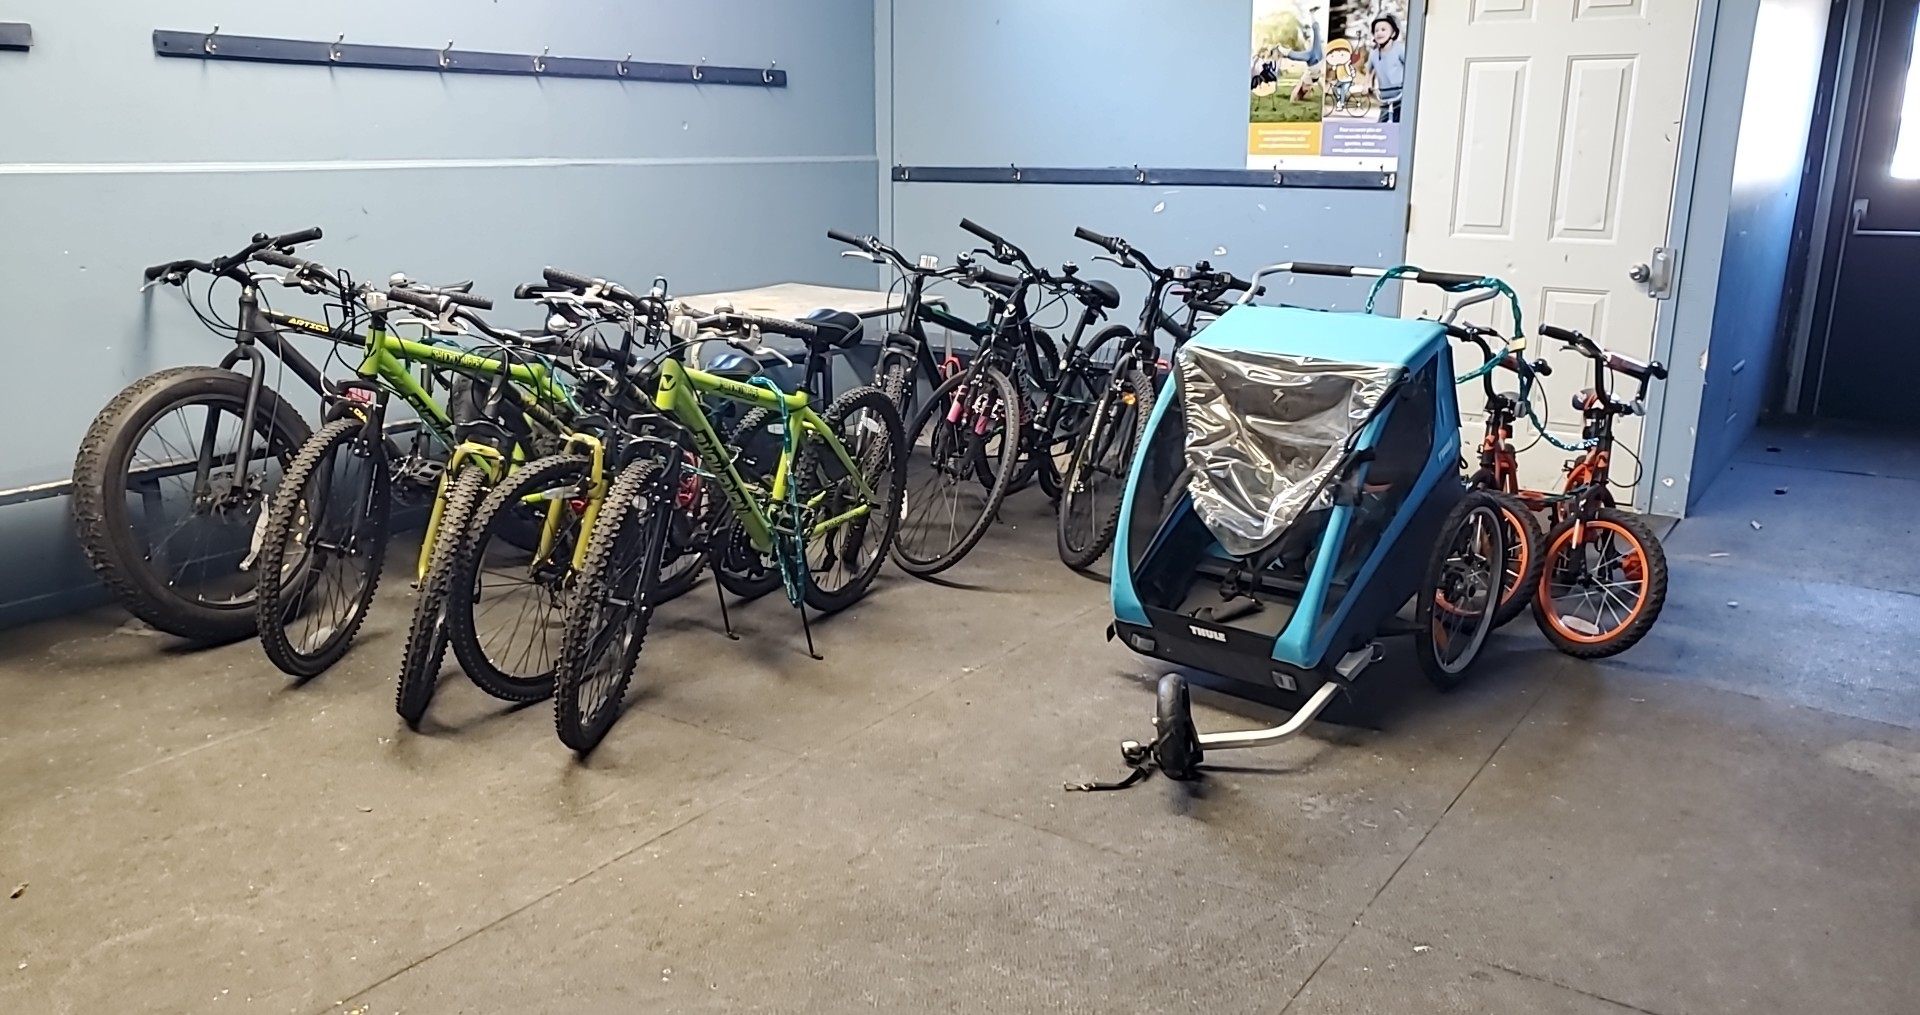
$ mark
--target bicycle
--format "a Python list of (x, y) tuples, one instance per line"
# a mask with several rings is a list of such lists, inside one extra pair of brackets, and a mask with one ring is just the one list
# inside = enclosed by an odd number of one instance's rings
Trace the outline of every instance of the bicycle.
[[(749, 385), (686, 366), (679, 352), (702, 333), (767, 332), (814, 341), (820, 337), (814, 324), (725, 312), (700, 318), (677, 316), (666, 352), (630, 367), (634, 376), (651, 381), (650, 409), (630, 419), (618, 456), (623, 460), (606, 499), (609, 509), (598, 514), (577, 554), (578, 580), (566, 612), (555, 696), (555, 731), (563, 743), (583, 756), (599, 744), (617, 718), (655, 607), (672, 500), (685, 464), (683, 437), (695, 447), (700, 467), (723, 492), (732, 515), (720, 540), (744, 543), (751, 553), (771, 559), (790, 602), (799, 610), (810, 656), (816, 658), (806, 607), (830, 614), (850, 607), (868, 592), (900, 523), (906, 443), (898, 412), (882, 390), (868, 385), (840, 394), (823, 414), (813, 410), (806, 392), (785, 393), (764, 377)], [(780, 414), (782, 449), (765, 488), (743, 476), (710, 419), (703, 395)]]
[[(191, 273), (202, 273), (240, 283), (238, 322), (230, 327), (189, 300), (189, 307), (211, 331), (229, 331), (236, 348), (216, 366), (174, 367), (138, 379), (115, 396), (95, 418), (81, 442), (74, 465), (72, 507), (76, 533), (91, 566), (112, 598), (137, 618), (166, 633), (201, 642), (227, 641), (253, 633), (254, 582), (246, 570), (262, 507), (297, 448), (312, 432), (305, 419), (264, 383), (263, 345), (316, 392), (322, 387), (321, 372), (280, 334), (283, 328), (325, 335), (331, 328), (263, 307), (249, 262), (264, 251), (287, 251), (322, 237), (314, 228), (273, 236), (261, 233), (235, 253), (207, 261), (179, 260), (146, 268), (144, 292), (161, 283), (184, 287)], [(232, 369), (244, 360), (249, 366), (246, 375)], [(130, 499), (140, 503), (138, 516), (130, 508)]]
[[(272, 502), (261, 534), (256, 622), (264, 650), (278, 668), (303, 680), (319, 675), (342, 657), (364, 620), (385, 560), (392, 466), (386, 434), (386, 413), (395, 393), (417, 414), (420, 426), (454, 450), (446, 468), (439, 471), (439, 489), (422, 552), (422, 577), (441, 528), (456, 520), (446, 518), (445, 501), (459, 474), (471, 465), (484, 471), (489, 482), (497, 481), (513, 463), (496, 446), (456, 436), (452, 418), (409, 371), (409, 364), (426, 364), (474, 376), (500, 377), (512, 382), (495, 385), (493, 399), (509, 405), (501, 419), (514, 419), (527, 429), (517, 434), (496, 420), (486, 425), (498, 439), (530, 445), (533, 427), (578, 440), (561, 416), (570, 414), (570, 396), (544, 364), (515, 355), (506, 345), (519, 336), (489, 326), (471, 311), (492, 308), (492, 301), (465, 292), (347, 285), (345, 275), (330, 275), (318, 266), (289, 257), (297, 271), (334, 280), (345, 313), (364, 312), (368, 322), (364, 337), (340, 328), (335, 340), (360, 342), (364, 356), (351, 379), (326, 383), (324, 425), (299, 448)], [(468, 324), (503, 346), (500, 356), (484, 355), (457, 347), (403, 339), (392, 334), (390, 318), (396, 306), (422, 314), (440, 334), (464, 334)]]
[[(1659, 539), (1639, 516), (1620, 509), (1612, 493), (1613, 421), (1621, 415), (1642, 415), (1650, 382), (1668, 377), (1666, 366), (1604, 349), (1579, 332), (1541, 324), (1539, 334), (1564, 344), (1593, 362), (1593, 386), (1574, 395), (1573, 404), (1583, 415), (1582, 441), (1568, 445), (1541, 431), (1554, 445), (1580, 454), (1568, 464), (1563, 491), (1544, 502), (1554, 522), (1546, 534), (1540, 575), (1532, 603), (1533, 615), (1544, 636), (1561, 652), (1583, 659), (1603, 658), (1623, 652), (1641, 640), (1657, 620), (1666, 600), (1669, 570)], [(1615, 395), (1609, 384), (1612, 372), (1638, 381), (1636, 396), (1628, 402)]]
[(1021, 264), (1025, 270), (1017, 276), (1000, 275), (975, 264), (955, 280), (986, 295), (991, 307), (988, 328), (965, 365), (950, 369), (906, 427), (908, 491), (891, 556), (904, 571), (919, 577), (930, 577), (953, 567), (978, 545), (1012, 487), (1020, 465), (1025, 402), (1013, 377), (1021, 370), (1014, 354), (1023, 349), (1034, 355), (1025, 301), (1039, 274), (1026, 254), (1003, 238), (965, 218), (960, 227), (992, 244), (988, 253), (996, 260)]
[(917, 397), (920, 379), (945, 379), (939, 362), (935, 359), (924, 328), (929, 321), (978, 343), (989, 331), (988, 326), (964, 320), (937, 304), (926, 302), (927, 288), (939, 281), (963, 278), (973, 269), (969, 259), (962, 258), (958, 264), (943, 269), (931, 255), (911, 262), (896, 249), (872, 236), (858, 236), (831, 228), (827, 237), (856, 248), (841, 254), (893, 267), (905, 281), (898, 327), (883, 338), (873, 381), (895, 405), (903, 418), (909, 418)]
[[(1092, 566), (1112, 545), (1117, 529), (1121, 505), (1136, 450), (1140, 445), (1157, 397), (1159, 360), (1156, 336), (1162, 330), (1172, 336), (1175, 348), (1191, 337), (1200, 312), (1228, 292), (1249, 293), (1252, 284), (1204, 264), (1161, 268), (1122, 239), (1078, 227), (1074, 236), (1102, 247), (1116, 264), (1141, 270), (1150, 282), (1137, 329), (1128, 333), (1081, 438), (1076, 441), (1063, 480), (1055, 537), (1061, 561), (1078, 570)], [(1164, 299), (1177, 284), (1189, 292), (1187, 320), (1184, 324), (1166, 313)]]

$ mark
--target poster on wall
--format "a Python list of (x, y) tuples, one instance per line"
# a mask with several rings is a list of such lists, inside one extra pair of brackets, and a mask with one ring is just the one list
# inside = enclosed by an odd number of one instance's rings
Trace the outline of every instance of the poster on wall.
[(1407, 80), (1406, 0), (1253, 0), (1251, 26), (1251, 69), (1247, 167), (1255, 169), (1397, 172), (1405, 125), (1400, 103)]

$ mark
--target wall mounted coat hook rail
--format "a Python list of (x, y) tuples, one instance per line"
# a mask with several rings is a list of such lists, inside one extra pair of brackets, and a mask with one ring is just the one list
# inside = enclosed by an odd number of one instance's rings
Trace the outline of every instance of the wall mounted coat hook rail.
[[(765, 67), (716, 66), (703, 59), (697, 64), (633, 61), (631, 53), (619, 60), (552, 56), (548, 47), (533, 55), (454, 50), (452, 41), (439, 48), (347, 44), (343, 34), (332, 42), (229, 35), (222, 35), (217, 24), (211, 32), (154, 31), (154, 53), (162, 57), (415, 71), (689, 83), (786, 88), (789, 73), (770, 64)], [(0, 41), (6, 38), (4, 25), (0, 25)]]

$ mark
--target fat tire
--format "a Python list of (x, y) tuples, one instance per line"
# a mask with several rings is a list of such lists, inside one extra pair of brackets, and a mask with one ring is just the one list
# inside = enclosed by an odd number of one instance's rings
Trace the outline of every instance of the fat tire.
[[(126, 502), (126, 476), (135, 441), (149, 424), (174, 408), (216, 398), (231, 401), (236, 419), (244, 409), (249, 379), (243, 374), (215, 367), (191, 366), (166, 369), (139, 379), (117, 394), (96, 416), (80, 444), (74, 464), (71, 506), (76, 535), (91, 567), (112, 599), (136, 618), (165, 633), (203, 643), (223, 643), (250, 637), (256, 633), (255, 604), (250, 598), (226, 607), (213, 607), (182, 598), (139, 563), (144, 554), (134, 535), (134, 522)], [(292, 454), (312, 435), (308, 422), (269, 387), (261, 385), (254, 431), (273, 447), (276, 440)], [(268, 511), (271, 494), (262, 498), (259, 511)]]

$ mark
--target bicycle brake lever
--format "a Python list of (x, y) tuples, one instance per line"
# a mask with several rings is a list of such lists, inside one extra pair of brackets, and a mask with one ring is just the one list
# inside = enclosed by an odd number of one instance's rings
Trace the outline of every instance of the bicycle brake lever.
[(1102, 261), (1107, 261), (1123, 267), (1128, 265), (1118, 257), (1110, 254), (1101, 253), (1093, 255), (1093, 260)]

